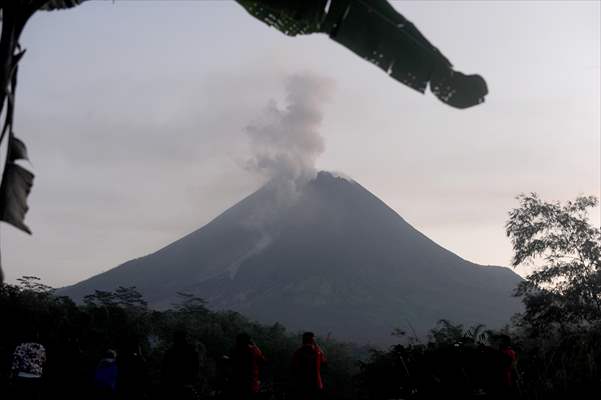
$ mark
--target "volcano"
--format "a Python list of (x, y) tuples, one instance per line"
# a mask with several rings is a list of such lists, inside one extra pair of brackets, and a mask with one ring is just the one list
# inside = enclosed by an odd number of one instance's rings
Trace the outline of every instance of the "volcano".
[(233, 310), (264, 323), (279, 322), (291, 330), (310, 330), (361, 343), (390, 344), (392, 331), (397, 328), (422, 337), (442, 318), (467, 325), (481, 323), (490, 328), (498, 328), (509, 322), (511, 316), (521, 310), (520, 301), (510, 294), (522, 278), (506, 267), (476, 265), (443, 248), (415, 229), (393, 210), (358, 183), (321, 171), (315, 179), (299, 187), (270, 182), (220, 215), (203, 227), (152, 254), (131, 261), (62, 290), (63, 294), (79, 299), (95, 290), (113, 290), (119, 286), (136, 286), (152, 307), (166, 308), (176, 301), (176, 292), (186, 292), (204, 298), (212, 309)]

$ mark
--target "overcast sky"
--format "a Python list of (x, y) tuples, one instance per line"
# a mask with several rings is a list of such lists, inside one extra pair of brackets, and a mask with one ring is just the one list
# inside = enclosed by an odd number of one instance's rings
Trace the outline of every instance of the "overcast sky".
[[(537, 192), (547, 200), (569, 200), (580, 194), (600, 195), (600, 63), (600, 2), (552, 1), (461, 1), (394, 2), (395, 7), (412, 22), (463, 72), (483, 74), (491, 89), (485, 105), (462, 111), (446, 107), (430, 94), (423, 96), (390, 79), (386, 74), (322, 35), (290, 38), (252, 18), (234, 1), (93, 1), (69, 11), (35, 14), (20, 41), (28, 51), (21, 64), (15, 132), (27, 143), (36, 177), (26, 221), (34, 232), (33, 237), (2, 224), (2, 260), (9, 283), (23, 275), (36, 275), (52, 286), (71, 284), (136, 257), (151, 253), (201, 226), (257, 188), (266, 178), (243, 168), (249, 157), (249, 139), (244, 129), (263, 112), (269, 100), (282, 101), (287, 76), (307, 72), (333, 81), (333, 89), (323, 108), (322, 134), (326, 149), (317, 161), (317, 168), (344, 172), (374, 193), (418, 229), (438, 243), (466, 259), (482, 264), (509, 265), (511, 247), (503, 232), (508, 210), (517, 205), (513, 197), (522, 192)], [(593, 220), (599, 224), (598, 209)]]

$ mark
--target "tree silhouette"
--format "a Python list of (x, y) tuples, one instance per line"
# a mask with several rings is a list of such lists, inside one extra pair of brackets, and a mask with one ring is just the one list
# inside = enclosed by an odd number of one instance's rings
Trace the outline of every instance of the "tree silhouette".
[(512, 266), (540, 263), (518, 287), (517, 295), (523, 296), (526, 307), (525, 317), (530, 323), (545, 329), (555, 323), (588, 324), (601, 321), (601, 230), (590, 223), (588, 219), (588, 209), (596, 206), (598, 202), (594, 196), (580, 197), (565, 204), (544, 202), (535, 193), (519, 196), (520, 206), (509, 213), (509, 219), (506, 225), (507, 236), (511, 239), (514, 251)]

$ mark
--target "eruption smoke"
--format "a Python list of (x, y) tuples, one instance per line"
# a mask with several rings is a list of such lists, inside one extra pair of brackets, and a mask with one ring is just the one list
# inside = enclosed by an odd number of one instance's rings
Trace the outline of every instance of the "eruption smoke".
[(243, 255), (234, 262), (227, 266), (228, 275), (231, 280), (235, 278), (241, 265), (248, 259), (260, 253), (269, 246), (278, 235), (277, 222), (280, 216), (294, 205), (299, 196), (300, 188), (315, 177), (317, 172), (315, 165), (316, 160), (324, 151), (324, 139), (318, 131), (323, 118), (321, 107), (328, 98), (334, 83), (327, 79), (307, 74), (290, 76), (286, 81), (286, 105), (282, 110), (273, 99), (269, 102), (262, 116), (257, 122), (249, 124), (245, 129), (249, 138), (251, 155), (244, 167), (269, 179), (268, 188), (270, 195), (270, 201), (257, 203), (251, 212), (238, 222), (255, 232), (255, 241)]
[(318, 130), (322, 121), (322, 107), (334, 86), (331, 80), (308, 74), (290, 76), (286, 81), (285, 107), (281, 109), (274, 100), (270, 101), (260, 119), (256, 122), (248, 125), (245, 130), (249, 138), (251, 157), (246, 161), (245, 168), (268, 178), (272, 202), (262, 203), (241, 223), (257, 231), (257, 243), (249, 252), (242, 257), (241, 261), (230, 266), (230, 278), (236, 275), (239, 265), (243, 260), (260, 252), (271, 243), (278, 232), (273, 230), (273, 223), (278, 220), (279, 216), (296, 203), (302, 187), (316, 176), (317, 171), (315, 165), (316, 160), (324, 151), (324, 140)]
[(314, 75), (305, 74), (288, 77), (286, 84), (286, 106), (282, 110), (274, 100), (270, 101), (261, 120), (246, 127), (246, 132), (249, 138), (252, 156), (246, 163), (247, 170), (256, 172), (278, 183), (287, 184), (295, 187), (314, 178), (316, 174), (315, 161), (324, 150), (324, 140), (318, 130), (323, 118), (322, 113), (322, 105), (328, 98), (333, 86), (333, 81)]

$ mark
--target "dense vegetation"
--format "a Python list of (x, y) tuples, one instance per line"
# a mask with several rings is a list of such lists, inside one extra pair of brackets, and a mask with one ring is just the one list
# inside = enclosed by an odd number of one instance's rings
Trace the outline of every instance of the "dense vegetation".
[[(134, 342), (140, 345), (147, 364), (148, 394), (155, 393), (160, 381), (162, 356), (171, 344), (175, 331), (185, 331), (199, 352), (201, 369), (198, 381), (198, 392), (208, 396), (221, 389), (218, 364), (223, 355), (228, 355), (234, 346), (236, 335), (242, 332), (249, 333), (268, 359), (263, 372), (263, 383), (266, 389), (285, 392), (292, 354), (300, 346), (300, 334), (288, 333), (281, 324), (266, 326), (251, 321), (236, 312), (215, 312), (208, 310), (202, 300), (188, 294), (180, 293), (181, 301), (168, 311), (149, 310), (140, 294), (133, 288), (119, 288), (113, 292), (98, 291), (86, 297), (83, 305), (78, 305), (68, 298), (54, 295), (52, 289), (40, 283), (37, 277), (23, 277), (18, 285), (4, 284), (0, 289), (0, 313), (4, 321), (0, 334), (0, 356), (2, 360), (0, 374), (0, 392), (8, 386), (11, 355), (16, 345), (26, 340), (35, 340), (44, 344), (48, 354), (46, 374), (48, 396), (64, 397), (66, 389), (90, 394), (94, 368), (106, 349), (116, 349), (117, 353)], [(325, 337), (318, 342), (328, 355), (326, 383), (333, 398), (347, 398), (351, 395), (352, 385), (351, 378), (357, 367), (354, 361), (357, 348)]]
[[(481, 325), (467, 328), (442, 319), (426, 341), (397, 330), (398, 344), (386, 350), (374, 349), (369, 351), (327, 338), (318, 340), (330, 359), (324, 374), (328, 398), (350, 399), (437, 398), (442, 396), (479, 397), (498, 393), (499, 376), (506, 366), (499, 350), (501, 343), (510, 339), (518, 357), (514, 396), (528, 399), (571, 398), (601, 391), (601, 316), (599, 306), (601, 299), (601, 232), (589, 224), (586, 209), (596, 206), (596, 198), (582, 197), (565, 205), (544, 202), (534, 195), (520, 197), (521, 206), (512, 211), (506, 228), (515, 250), (514, 266), (529, 261), (538, 265), (515, 292), (524, 299), (525, 311), (501, 332), (494, 332)], [(234, 312), (215, 312), (207, 309), (202, 299), (182, 292), (171, 310), (159, 311), (148, 309), (142, 296), (133, 288), (119, 288), (112, 292), (97, 291), (85, 297), (84, 304), (76, 304), (68, 298), (57, 296), (36, 277), (22, 277), (18, 285), (0, 285), (0, 314), (4, 318), (0, 334), (0, 392), (4, 392), (9, 384), (9, 372), (12, 351), (18, 343), (33, 339), (44, 344), (49, 352), (45, 378), (45, 391), (49, 397), (88, 398), (95, 366), (106, 348), (119, 350), (134, 343), (140, 346), (146, 361), (146, 393), (152, 399), (160, 386), (161, 360), (176, 331), (186, 331), (199, 351), (201, 370), (197, 384), (199, 392), (206, 397), (218, 397), (225, 381), (219, 370), (220, 360), (233, 348), (236, 335), (241, 332), (249, 333), (270, 361), (262, 372), (262, 383), (267, 392), (282, 394), (287, 391), (291, 355), (299, 345), (300, 335), (288, 332), (279, 324), (267, 326), (256, 323)]]
[(361, 364), (362, 387), (367, 389), (366, 397), (373, 399), (406, 398), (410, 396), (431, 398), (452, 395), (465, 397), (496, 393), (501, 361), (497, 350), (503, 337), (509, 336), (518, 355), (514, 398), (537, 399), (588, 397), (601, 392), (601, 230), (589, 222), (588, 210), (598, 205), (595, 197), (580, 197), (563, 205), (543, 201), (535, 194), (519, 196), (520, 206), (509, 213), (506, 232), (512, 243), (514, 252), (513, 267), (528, 263), (533, 270), (516, 289), (516, 295), (523, 299), (525, 311), (519, 315), (501, 332), (486, 330), (481, 326), (465, 329), (448, 321), (442, 321), (431, 332), (429, 343), (423, 344), (413, 338), (404, 338), (404, 342), (385, 352), (374, 351), (369, 361)]

